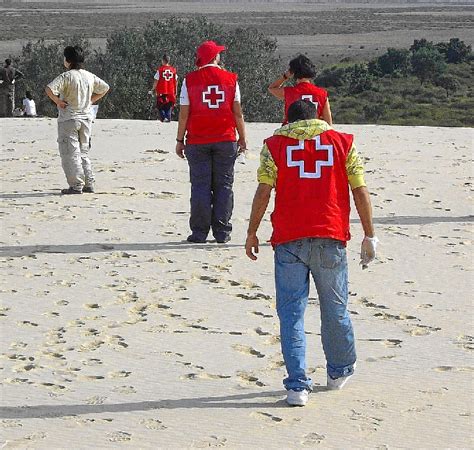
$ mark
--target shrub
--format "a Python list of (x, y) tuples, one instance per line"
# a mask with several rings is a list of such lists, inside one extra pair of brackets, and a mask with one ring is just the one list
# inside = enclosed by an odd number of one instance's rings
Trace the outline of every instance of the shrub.
[(411, 61), (413, 74), (419, 79), (421, 84), (428, 80), (432, 80), (440, 76), (446, 69), (446, 65), (441, 54), (436, 49), (429, 47), (423, 47), (413, 53)]

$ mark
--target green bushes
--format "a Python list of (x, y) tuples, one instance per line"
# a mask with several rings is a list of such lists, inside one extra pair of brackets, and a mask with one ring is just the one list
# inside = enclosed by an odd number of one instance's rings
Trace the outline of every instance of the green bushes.
[[(227, 46), (229, 51), (222, 53), (223, 66), (238, 73), (246, 121), (280, 122), (284, 105), (267, 93), (267, 86), (282, 72), (283, 64), (276, 56), (276, 41), (251, 28), (226, 29), (203, 18), (187, 19), (172, 18), (148, 23), (138, 30), (124, 29), (113, 33), (107, 40), (105, 49), (93, 52), (89, 42), (81, 37), (46, 44), (43, 40), (27, 44), (15, 62), (27, 76), (17, 88), (17, 96), (22, 96), (27, 89), (34, 93), (39, 115), (56, 116), (55, 106), (43, 94), (45, 86), (63, 70), (63, 48), (72, 43), (80, 44), (86, 51), (86, 67), (111, 84), (111, 90), (101, 105), (98, 117), (132, 119), (147, 119), (154, 101), (146, 93), (151, 88), (154, 73), (164, 53), (168, 53), (179, 71), (180, 81), (187, 72), (194, 70), (194, 55), (196, 47), (204, 40), (212, 39)], [(474, 126), (474, 63), (470, 47), (455, 37), (447, 42), (435, 44), (425, 39), (415, 40), (410, 49), (389, 48), (385, 54), (366, 63), (344, 63), (323, 68), (315, 80), (316, 84), (328, 89), (335, 123), (375, 123), (417, 125)]]
[[(275, 55), (277, 42), (255, 29), (242, 29), (227, 30), (201, 17), (192, 20), (173, 18), (151, 22), (138, 30), (126, 29), (115, 32), (107, 40), (104, 51), (88, 52), (85, 67), (98, 75), (110, 84), (111, 90), (100, 106), (99, 117), (131, 119), (147, 119), (153, 100), (146, 93), (152, 87), (153, 76), (164, 52), (170, 55), (172, 64), (179, 68), (180, 81), (187, 72), (195, 69), (194, 60), (196, 47), (205, 40), (212, 39), (227, 46), (228, 50), (222, 54), (224, 66), (230, 70), (238, 73), (244, 111), (247, 121), (281, 121), (282, 105), (267, 94), (267, 86), (281, 71), (280, 61)], [(55, 115), (54, 108), (43, 95), (45, 85), (62, 71), (62, 52), (66, 42), (61, 40), (47, 45), (43, 40), (25, 45), (17, 63), (25, 72), (28, 86), (36, 95), (38, 99), (37, 105), (38, 113), (44, 115)], [(70, 39), (86, 49), (90, 49), (90, 43), (83, 39)]]

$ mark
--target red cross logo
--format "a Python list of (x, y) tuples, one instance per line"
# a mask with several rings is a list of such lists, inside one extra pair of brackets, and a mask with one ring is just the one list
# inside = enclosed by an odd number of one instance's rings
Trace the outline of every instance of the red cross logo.
[(207, 104), (209, 109), (215, 109), (219, 108), (220, 104), (224, 102), (225, 98), (225, 94), (224, 91), (220, 90), (218, 85), (211, 85), (207, 87), (207, 91), (203, 91), (202, 96), (202, 101)]
[(173, 77), (173, 72), (169, 69), (165, 69), (167, 70), (163, 71), (163, 77), (166, 81), (170, 81)]
[(309, 95), (302, 95), (301, 98), (302, 100), (306, 100), (314, 104), (317, 110), (318, 106), (318, 102), (315, 102), (313, 99), (313, 95), (307, 94)]
[[(321, 178), (322, 172), (322, 167), (332, 167), (334, 163), (333, 145), (325, 145), (321, 144), (320, 136), (319, 135), (312, 139), (315, 141), (315, 151), (310, 153), (308, 156), (308, 164), (313, 163), (315, 170), (307, 172), (305, 170), (305, 160), (293, 160), (293, 152), (303, 150), (305, 149), (305, 140), (300, 140), (297, 146), (287, 146), (287, 167), (299, 167), (299, 178)], [(318, 160), (316, 154), (322, 150), (327, 152), (327, 160)]]

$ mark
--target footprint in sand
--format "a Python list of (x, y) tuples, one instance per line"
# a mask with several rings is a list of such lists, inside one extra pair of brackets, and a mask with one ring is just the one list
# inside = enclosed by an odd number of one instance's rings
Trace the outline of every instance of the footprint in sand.
[(43, 432), (36, 432), (18, 439), (10, 440), (6, 440), (2, 446), (2, 448), (8, 449), (9, 448), (23, 447), (30, 448), (37, 447), (33, 442), (47, 438), (47, 434)]
[(108, 378), (113, 378), (111, 379), (118, 378), (125, 378), (129, 377), (132, 372), (130, 371), (121, 370), (119, 371), (110, 372), (107, 374)]
[(202, 373), (190, 373), (180, 377), (180, 379), (187, 380), (203, 379), (208, 380), (228, 379), (232, 377), (230, 376), (216, 374)]
[(467, 366), (463, 367), (445, 366), (439, 366), (432, 369), (438, 372), (454, 372), (452, 371), (459, 372), (474, 372), (474, 367)]
[(466, 350), (474, 350), (474, 336), (466, 335), (459, 335), (454, 341), (455, 344)]
[(221, 438), (217, 436), (213, 435), (209, 436), (209, 437), (202, 440), (193, 442), (191, 446), (193, 448), (197, 448), (218, 447), (223, 447), (226, 445), (227, 439), (225, 438)]
[(24, 426), (20, 420), (12, 419), (5, 419), (0, 421), (0, 427), (5, 428), (16, 428)]
[(255, 417), (262, 420), (270, 421), (275, 423), (279, 423), (283, 421), (283, 418), (274, 415), (270, 413), (258, 411), (257, 412), (253, 412), (249, 415), (252, 417)]
[(442, 329), (438, 327), (434, 327), (423, 325), (416, 325), (416, 326), (410, 329), (406, 330), (406, 333), (410, 334), (412, 336), (423, 336), (428, 335), (434, 332), (439, 331)]
[(122, 385), (124, 386), (119, 386), (113, 389), (112, 392), (118, 393), (121, 394), (132, 394), (137, 393), (137, 390), (132, 386)]
[(261, 381), (255, 376), (250, 373), (242, 371), (236, 373), (239, 378), (245, 385), (254, 384), (257, 386), (262, 387), (266, 386), (266, 384)]
[(252, 347), (238, 344), (236, 344), (232, 346), (232, 348), (240, 353), (248, 355), (255, 356), (258, 358), (264, 358), (265, 354), (262, 353)]
[(145, 428), (152, 430), (163, 430), (168, 428), (163, 424), (161, 420), (152, 418), (148, 418), (150, 419), (142, 419), (140, 422), (141, 425), (145, 426)]
[(325, 436), (325, 435), (314, 432), (308, 434), (306, 434), (301, 442), (302, 446), (311, 446), (320, 444), (326, 437)]
[(265, 318), (273, 318), (273, 315), (269, 314), (266, 314), (262, 312), (258, 311), (252, 311), (251, 313), (258, 316)]
[(117, 432), (107, 433), (107, 437), (108, 441), (113, 442), (123, 442), (130, 441), (132, 438), (132, 434), (127, 432), (121, 431), (115, 431)]
[(91, 405), (102, 405), (107, 399), (107, 397), (103, 396), (93, 396), (85, 400), (86, 404)]

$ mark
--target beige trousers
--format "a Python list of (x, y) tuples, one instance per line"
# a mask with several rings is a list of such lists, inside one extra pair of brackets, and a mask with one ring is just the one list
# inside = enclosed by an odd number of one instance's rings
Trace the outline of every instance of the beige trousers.
[(62, 165), (67, 181), (70, 187), (81, 192), (84, 186), (92, 186), (94, 181), (94, 175), (89, 157), (91, 130), (91, 126), (92, 122), (90, 120), (76, 119), (58, 122), (58, 142)]

